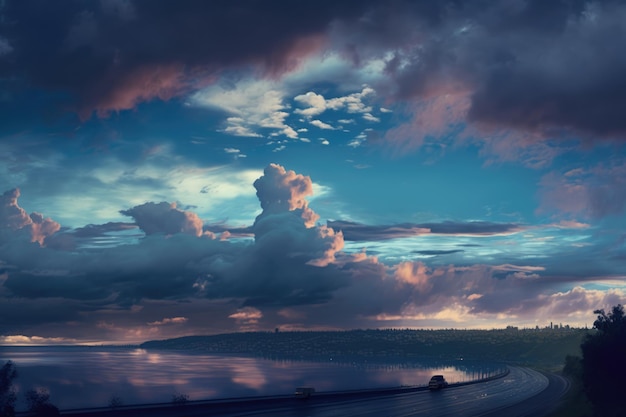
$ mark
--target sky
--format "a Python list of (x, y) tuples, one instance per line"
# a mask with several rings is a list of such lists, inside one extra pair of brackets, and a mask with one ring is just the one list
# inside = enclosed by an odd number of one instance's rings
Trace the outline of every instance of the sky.
[(626, 54), (626, 1), (462, 0), (319, 1), (71, 0), (61, 2), (0, 0), (0, 344), (129, 343), (187, 335), (249, 331), (396, 328), (444, 328), (545, 327), (549, 322), (591, 327), (595, 310), (626, 302)]

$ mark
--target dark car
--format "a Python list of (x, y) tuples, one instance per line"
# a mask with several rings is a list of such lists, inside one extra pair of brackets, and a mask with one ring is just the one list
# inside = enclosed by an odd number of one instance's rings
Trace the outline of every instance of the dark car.
[(443, 376), (444, 375), (434, 375), (430, 380), (428, 386), (429, 390), (438, 390), (444, 388), (448, 386), (448, 383)]

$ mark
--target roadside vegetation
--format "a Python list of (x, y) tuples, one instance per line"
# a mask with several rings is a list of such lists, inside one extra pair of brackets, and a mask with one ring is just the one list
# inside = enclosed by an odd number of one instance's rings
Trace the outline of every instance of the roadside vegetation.
[[(17, 399), (17, 395), (15, 391), (14, 382), (18, 375), (16, 368), (12, 361), (7, 361), (0, 369), (0, 417), (15, 417), (15, 406)], [(46, 390), (40, 389), (30, 389), (25, 392), (25, 401), (31, 417), (56, 417), (60, 415), (58, 408), (49, 402), (50, 395)]]
[(562, 374), (570, 379), (572, 386), (563, 403), (550, 417), (621, 417), (626, 416), (626, 400), (623, 393), (624, 368), (626, 370), (626, 320), (623, 305), (616, 305), (608, 314), (603, 310), (596, 310), (597, 318), (594, 323), (593, 330), (586, 335), (580, 347), (581, 356), (566, 356)]
[(17, 399), (17, 396), (14, 389), (13, 384), (14, 379), (17, 378), (17, 372), (14, 365), (11, 361), (7, 361), (0, 369), (0, 416), (13, 417), (15, 413), (15, 403)]

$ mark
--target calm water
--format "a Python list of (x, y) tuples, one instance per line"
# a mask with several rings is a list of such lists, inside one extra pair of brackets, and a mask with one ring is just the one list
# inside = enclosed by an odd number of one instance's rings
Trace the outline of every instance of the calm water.
[(62, 409), (107, 406), (113, 396), (119, 397), (124, 404), (170, 402), (173, 394), (187, 394), (191, 400), (262, 395), (291, 394), (296, 386), (314, 386), (317, 391), (324, 391), (426, 384), (432, 374), (443, 373), (448, 381), (453, 382), (475, 379), (487, 372), (494, 372), (497, 367), (454, 361), (447, 364), (411, 363), (396, 364), (338, 363), (331, 360), (320, 362), (277, 360), (220, 355), (203, 355), (166, 351), (149, 351), (138, 349), (69, 347), (0, 347), (0, 364), (12, 359), (19, 373), (17, 387), (21, 392), (34, 387), (46, 388), (50, 392), (51, 402)]

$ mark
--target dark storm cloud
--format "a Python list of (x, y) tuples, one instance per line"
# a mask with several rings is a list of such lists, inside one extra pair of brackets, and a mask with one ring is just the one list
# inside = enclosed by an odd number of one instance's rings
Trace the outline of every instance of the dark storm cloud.
[(508, 58), (505, 65), (500, 65), (481, 80), (482, 84), (473, 97), (470, 119), (494, 124), (535, 129), (561, 127), (577, 129), (584, 133), (608, 136), (617, 135), (623, 137), (626, 127), (624, 110), (626, 103), (626, 83), (622, 76), (626, 66), (626, 59), (623, 55), (614, 53), (626, 46), (626, 29), (622, 23), (626, 15), (626, 5), (622, 2), (587, 2), (584, 9), (577, 7), (583, 2), (543, 2), (545, 8), (554, 9), (543, 18), (552, 23), (554, 29), (543, 36), (541, 32), (524, 34), (505, 33)]
[(447, 221), (439, 223), (432, 223), (414, 224), (406, 223), (394, 225), (366, 225), (358, 223), (346, 221), (328, 221), (327, 226), (342, 232), (345, 240), (356, 241), (373, 241), (409, 237), (424, 234), (466, 235), (483, 236), (515, 233), (523, 229), (522, 225), (510, 223), (496, 223), (479, 221), (471, 222), (459, 222)]
[(36, 86), (71, 94), (74, 100), (74, 110), (79, 110), (85, 119), (94, 110), (105, 116), (109, 111), (132, 108), (139, 102), (155, 98), (166, 99), (176, 96), (196, 85), (205, 83), (221, 69), (237, 66), (258, 65), (267, 71), (280, 73), (294, 63), (290, 61), (314, 49), (333, 18), (353, 15), (352, 6), (360, 6), (362, 2), (304, 2), (282, 1), (267, 3), (248, 0), (210, 2), (191, 0), (173, 2), (144, 0), (86, 1), (71, 1), (60, 3), (41, 1), (26, 2), (9, 0), (3, 10), (1, 32), (12, 49), (4, 48), (0, 61), (0, 76), (23, 78)]
[(626, 15), (626, 3), (615, 1), (586, 1), (582, 0), (548, 1), (537, 0), (523, 1), (465, 1), (435, 2), (428, 11), (418, 1), (415, 7), (409, 2), (379, 4), (357, 21), (337, 22), (334, 41), (337, 49), (343, 48), (358, 63), (373, 57), (381, 58), (390, 53), (392, 58), (387, 60), (387, 71), (393, 81), (388, 85), (399, 99), (419, 100), (463, 92), (469, 96), (468, 119), (482, 127), (514, 128), (559, 137), (567, 129), (586, 135), (623, 137), (626, 130), (625, 104), (626, 84), (621, 75), (626, 69), (626, 58), (617, 52), (626, 46), (626, 28), (622, 23)]
[[(112, 111), (132, 108), (140, 102), (175, 97), (212, 82), (222, 69), (259, 67), (267, 74), (277, 75), (293, 67), (298, 58), (323, 48), (334, 49), (360, 66), (373, 57), (386, 59), (386, 87), (401, 99), (421, 99), (463, 91), (470, 94), (469, 120), (485, 126), (508, 127), (558, 135), (568, 128), (586, 135), (622, 136), (626, 128), (626, 83), (621, 76), (626, 69), (626, 56), (617, 52), (626, 45), (626, 4), (618, 1), (565, 0), (493, 1), (333, 1), (301, 2), (287, 1), (261, 2), (249, 0), (207, 2), (191, 0), (173, 2), (138, 0), (48, 2), (8, 0), (0, 13), (0, 78), (18, 79), (23, 88), (33, 86), (60, 92), (61, 107), (81, 112), (83, 119), (95, 111), (105, 115)], [(9, 91), (8, 100), (15, 101), (20, 91)]]

